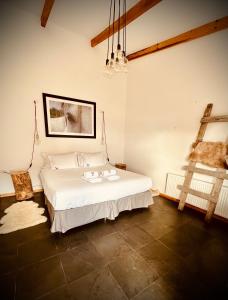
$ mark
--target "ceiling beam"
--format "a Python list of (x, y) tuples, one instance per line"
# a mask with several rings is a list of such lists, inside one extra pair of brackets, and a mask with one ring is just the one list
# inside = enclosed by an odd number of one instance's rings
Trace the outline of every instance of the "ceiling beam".
[[(141, 0), (138, 2), (126, 12), (126, 25), (127, 25), (143, 14), (151, 8), (161, 1), (162, 0)], [(91, 46), (94, 47), (105, 40), (109, 37), (109, 27), (108, 27), (104, 29), (104, 30), (91, 40)], [(118, 24), (120, 20), (120, 29), (122, 29), (125, 25), (125, 19), (123, 14), (121, 17), (114, 22), (114, 33), (113, 30), (113, 24), (111, 25), (110, 30), (110, 36), (111, 36), (118, 31)]]
[(148, 55), (161, 50), (189, 41), (193, 40), (221, 30), (228, 28), (228, 16), (226, 16), (222, 18), (214, 21), (193, 29), (171, 38), (158, 43), (128, 55), (127, 57), (129, 61), (132, 60), (139, 58), (143, 56)]
[(45, 0), (45, 1), (41, 17), (41, 26), (44, 27), (46, 26), (49, 16), (53, 6), (55, 0)]

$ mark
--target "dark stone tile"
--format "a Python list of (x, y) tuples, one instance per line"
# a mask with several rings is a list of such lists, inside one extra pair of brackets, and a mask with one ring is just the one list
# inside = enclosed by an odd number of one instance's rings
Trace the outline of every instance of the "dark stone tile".
[(176, 291), (167, 285), (160, 279), (158, 279), (147, 288), (145, 289), (140, 293), (131, 299), (136, 300), (183, 300), (184, 298), (177, 294)]
[(136, 295), (141, 291), (150, 285), (155, 280), (158, 278), (158, 273), (154, 270), (151, 267), (145, 260), (135, 253), (130, 254), (126, 255), (119, 258), (109, 264), (109, 268), (116, 280), (119, 284), (127, 296), (130, 298)]
[(17, 247), (20, 239), (19, 236), (19, 231), (15, 231), (17, 232), (14, 232), (6, 234), (1, 234), (0, 237), (0, 255), (5, 254), (11, 254), (13, 250), (15, 250)]
[(182, 226), (176, 230), (173, 230), (165, 235), (160, 239), (166, 246), (176, 252), (180, 255), (184, 257), (192, 253), (193, 249), (196, 249), (202, 246), (202, 244), (211, 239), (211, 235), (207, 233), (207, 232), (196, 227), (189, 223), (187, 223)]
[(177, 211), (173, 211), (168, 213), (166, 212), (162, 212), (160, 216), (159, 221), (168, 226), (175, 228), (177, 228), (189, 222), (192, 219), (187, 215), (189, 214), (184, 214), (178, 210)]
[(124, 231), (122, 231), (121, 235), (123, 236), (125, 241), (132, 247), (135, 249), (141, 248), (142, 247), (150, 242), (154, 240), (152, 236), (147, 233), (139, 227), (138, 226), (134, 226)]
[(210, 223), (205, 223), (204, 219), (204, 215), (200, 214), (200, 215), (193, 214), (193, 219), (192, 217), (191, 223), (192, 225), (197, 227), (207, 232), (216, 238), (227, 242), (228, 244), (228, 233), (227, 235), (228, 229), (228, 223), (225, 223), (215, 219), (212, 219)]
[(140, 208), (129, 211), (125, 211), (120, 213), (118, 217), (113, 221), (112, 222), (117, 231), (124, 231), (132, 227), (141, 223), (142, 222), (149, 221), (155, 217), (155, 213), (157, 216), (157, 211), (155, 211), (152, 209), (153, 205), (149, 206), (151, 207), (145, 208)]
[(3, 248), (1, 249), (0, 258), (0, 275), (6, 274), (11, 272), (15, 272), (17, 268), (17, 248), (12, 249), (6, 248), (7, 249)]
[(131, 212), (131, 223), (138, 224), (142, 222), (143, 221), (149, 221), (154, 218), (154, 211), (152, 209), (148, 208), (138, 208), (140, 209), (136, 209), (132, 211)]
[(174, 270), (186, 270), (184, 263), (179, 256), (178, 256), (158, 241), (154, 241), (141, 248), (137, 251), (146, 261), (150, 263), (151, 267), (160, 275), (163, 275)]
[(47, 258), (53, 256), (57, 254), (56, 249), (56, 245), (54, 240), (50, 238), (49, 239), (43, 238), (44, 239), (39, 239), (33, 240), (22, 245), (18, 247), (18, 266), (20, 267), (28, 264), (37, 262), (45, 258)]
[(211, 289), (216, 290), (224, 291), (224, 294), (228, 295), (228, 244), (226, 241), (222, 241), (215, 238), (204, 244), (198, 249), (191, 254), (187, 259), (186, 257), (186, 262), (188, 266), (194, 273), (201, 282), (205, 283), (205, 285), (210, 286)]
[(172, 270), (174, 271), (168, 273), (162, 277), (163, 285), (175, 291), (176, 297), (173, 299), (183, 299), (190, 300), (194, 299), (198, 300), (205, 299), (219, 299), (217, 298), (210, 298), (210, 291), (208, 294), (208, 288), (204, 286), (194, 274), (190, 272), (186, 272), (186, 270)]
[(162, 221), (157, 219), (153, 219), (153, 220), (146, 222), (144, 222), (138, 225), (141, 228), (149, 234), (155, 239), (159, 239), (160, 238), (169, 232), (173, 230), (173, 228), (172, 227), (167, 225), (163, 223), (162, 222)]
[(6, 275), (8, 276), (4, 276), (0, 277), (0, 284), (1, 296), (0, 298), (4, 300), (12, 300), (14, 299), (15, 291), (15, 275)]
[(78, 256), (72, 251), (67, 251), (60, 256), (60, 257), (65, 274), (68, 282), (70, 282), (79, 278), (93, 271), (94, 269), (92, 265), (85, 260)]
[(58, 233), (53, 233), (52, 236), (53, 240), (54, 240), (56, 245), (56, 249), (58, 253), (63, 252), (71, 248), (70, 247), (68, 236), (67, 234), (62, 234), (64, 233), (56, 232)]
[(73, 248), (78, 246), (79, 245), (88, 241), (88, 238), (84, 231), (83, 232), (81, 226), (80, 228), (76, 228), (71, 230), (66, 233), (68, 241), (68, 244), (70, 248)]
[(99, 271), (95, 271), (84, 277), (70, 284), (69, 287), (72, 296), (74, 300), (105, 300), (109, 299), (114, 300), (127, 300), (126, 296), (116, 281), (113, 277), (108, 268), (104, 268)]
[(85, 233), (90, 240), (96, 240), (96, 239), (113, 233), (116, 231), (114, 227), (115, 226), (112, 226), (111, 222), (108, 222), (108, 220), (105, 224), (104, 220), (101, 220), (97, 221), (87, 225), (84, 227)]
[(16, 299), (23, 299), (23, 300), (27, 299), (31, 300), (48, 292), (64, 284), (65, 280), (63, 272), (61, 267), (59, 257), (55, 257), (29, 266), (25, 268), (17, 273), (16, 284)]
[(0, 198), (0, 211), (2, 212), (6, 211), (4, 210), (6, 209), (13, 204), (17, 202), (16, 198), (14, 197), (16, 196), (10, 196), (12, 197), (8, 197)]
[(63, 234), (64, 233), (54, 233), (53, 235), (53, 239), (55, 240), (57, 252), (61, 252), (77, 247), (82, 244), (88, 242), (88, 238), (83, 230), (83, 228), (82, 227), (78, 227), (73, 229), (72, 229)]
[(154, 202), (154, 206), (153, 204), (152, 209), (160, 210), (165, 211), (170, 213), (171, 212), (177, 211), (176, 210), (178, 206), (178, 203), (171, 201), (170, 201), (159, 196), (155, 196), (154, 198), (153, 196)]
[(71, 295), (67, 286), (65, 285), (53, 291), (38, 299), (43, 300), (73, 300), (72, 296)]
[(113, 221), (112, 220), (111, 225), (114, 227), (114, 231), (120, 231), (120, 232), (128, 229), (135, 225), (132, 219), (132, 215), (129, 214), (134, 212), (132, 211), (128, 211), (126, 212), (121, 212), (117, 218)]
[(88, 243), (84, 243), (75, 248), (71, 251), (72, 253), (75, 257), (79, 257), (83, 260), (90, 264), (95, 268), (99, 268), (105, 265), (105, 258), (99, 253), (95, 247), (91, 242), (86, 242)]
[(104, 258), (106, 262), (107, 262), (123, 255), (130, 252), (131, 250), (129, 246), (124, 240), (122, 236), (118, 233), (112, 233), (114, 234), (107, 235), (97, 239), (93, 241), (93, 243), (96, 249)]
[(45, 222), (40, 224), (24, 229), (19, 231), (20, 241), (22, 243), (26, 243), (24, 242), (28, 241), (41, 238), (48, 238), (52, 236), (48, 222)]

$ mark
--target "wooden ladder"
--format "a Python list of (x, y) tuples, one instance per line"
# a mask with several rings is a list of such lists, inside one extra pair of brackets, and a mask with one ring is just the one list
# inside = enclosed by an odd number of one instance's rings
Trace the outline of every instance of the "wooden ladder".
[[(208, 207), (205, 219), (206, 222), (210, 222), (215, 210), (219, 197), (220, 192), (223, 184), (224, 179), (228, 179), (228, 174), (226, 174), (226, 169), (218, 168), (214, 171), (196, 167), (196, 162), (190, 161), (189, 165), (184, 167), (183, 169), (186, 170), (186, 174), (185, 179), (183, 185), (178, 185), (177, 188), (181, 191), (180, 196), (180, 200), (178, 208), (181, 212), (184, 208), (188, 193), (189, 194), (199, 197), (208, 201)], [(205, 134), (208, 123), (217, 122), (228, 122), (228, 115), (220, 116), (211, 116), (213, 104), (208, 104), (206, 108), (203, 116), (201, 120), (201, 124), (198, 133), (195, 143), (195, 145), (202, 141)], [(191, 183), (194, 173), (202, 174), (205, 175), (210, 176), (215, 178), (212, 189), (210, 194), (198, 191), (191, 188)]]

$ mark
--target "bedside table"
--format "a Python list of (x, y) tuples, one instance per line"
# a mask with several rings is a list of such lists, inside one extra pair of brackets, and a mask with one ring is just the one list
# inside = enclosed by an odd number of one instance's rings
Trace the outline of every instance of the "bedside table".
[(127, 165), (123, 163), (117, 163), (116, 162), (115, 167), (123, 170), (126, 170)]

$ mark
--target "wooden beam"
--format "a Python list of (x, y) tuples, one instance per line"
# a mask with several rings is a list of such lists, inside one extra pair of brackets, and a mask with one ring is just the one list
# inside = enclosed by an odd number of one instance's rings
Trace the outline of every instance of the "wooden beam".
[(41, 17), (41, 26), (44, 27), (46, 26), (49, 16), (53, 6), (55, 0), (45, 0), (45, 1)]
[(222, 18), (206, 24), (176, 36), (146, 48), (128, 55), (127, 57), (129, 61), (159, 51), (185, 42), (193, 40), (221, 30), (228, 28), (228, 16), (226, 16)]
[(220, 122), (228, 122), (228, 115), (223, 115), (225, 116), (216, 116), (208, 117), (204, 117), (201, 119), (201, 123), (205, 123)]
[[(141, 0), (137, 3), (126, 12), (126, 25), (127, 25), (143, 14), (151, 8), (160, 2), (162, 0)], [(104, 30), (91, 40), (91, 46), (94, 47), (105, 40), (109, 37), (109, 27), (108, 27), (104, 29)], [(118, 27), (119, 19), (117, 19), (114, 23), (114, 32), (113, 29), (113, 24), (111, 25), (110, 32), (110, 36), (111, 36), (118, 31)], [(123, 14), (120, 18), (120, 29), (122, 29), (125, 25), (125, 19)]]

